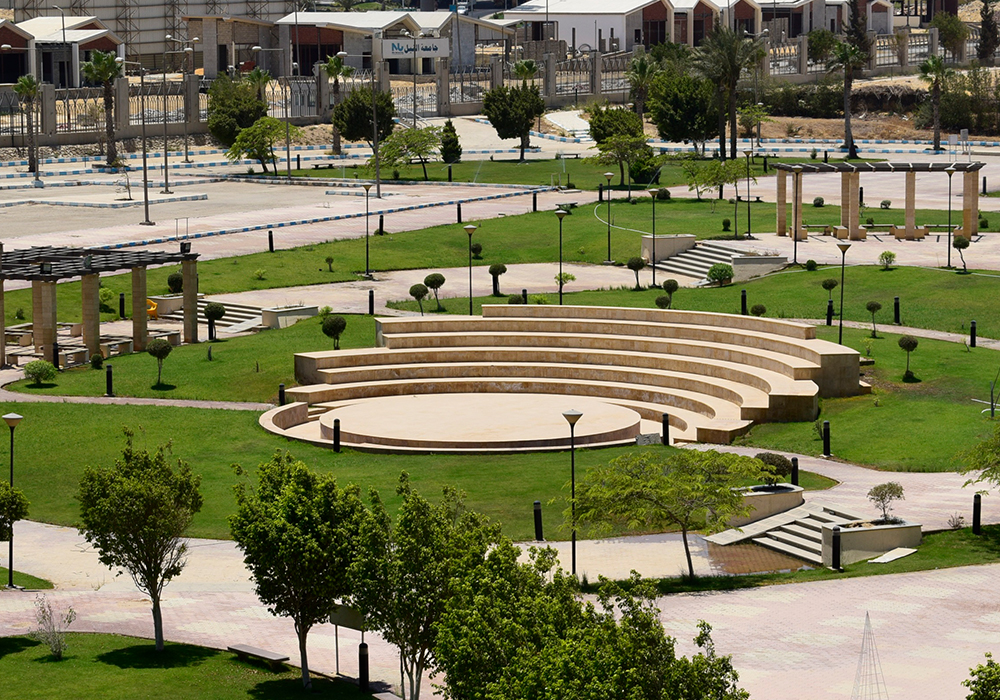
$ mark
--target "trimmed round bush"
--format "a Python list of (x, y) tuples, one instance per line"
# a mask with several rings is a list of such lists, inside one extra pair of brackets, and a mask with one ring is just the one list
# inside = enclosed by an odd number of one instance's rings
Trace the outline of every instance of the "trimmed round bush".
[(886, 199), (887, 200), (882, 200), (880, 204), (880, 208), (884, 210), (887, 210), (891, 208), (891, 201)]
[(51, 363), (44, 360), (36, 360), (26, 364), (24, 368), (24, 373), (26, 378), (31, 380), (33, 385), (37, 386), (42, 384), (42, 382), (53, 380), (56, 376), (56, 367)]
[(521, 294), (512, 294), (508, 296), (507, 303), (511, 305), (517, 305), (524, 304), (524, 300)]
[(825, 201), (823, 197), (815, 197), (813, 201), (813, 206), (819, 208), (819, 207), (823, 207), (825, 205)]
[(723, 231), (730, 231), (731, 229), (731, 220), (727, 218), (724, 218), (722, 224)]
[(818, 269), (818, 264), (814, 259), (810, 259), (806, 261), (805, 266), (806, 270), (811, 272)]
[(472, 243), (471, 247), (471, 251), (475, 259), (480, 259), (483, 248), (481, 243), (475, 242), (477, 243)]
[(334, 316), (330, 315), (322, 321), (322, 332), (327, 336), (333, 339), (335, 344), (335, 349), (339, 351), (339, 338), (346, 328), (347, 322), (342, 316)]
[(182, 293), (183, 289), (183, 274), (179, 272), (174, 272), (169, 275), (167, 279), (167, 283), (169, 291), (174, 294)]
[(780, 479), (788, 477), (792, 471), (792, 462), (786, 457), (777, 453), (765, 452), (754, 455), (755, 459), (759, 460), (769, 467), (772, 477), (764, 479), (768, 484), (773, 485)]
[(667, 295), (661, 295), (656, 298), (655, 301), (656, 306), (661, 309), (668, 309), (671, 304), (671, 297)]
[(662, 201), (671, 199), (671, 194), (669, 190), (665, 188), (662, 188), (657, 191), (656, 199)]
[(103, 368), (104, 363), (104, 359), (103, 355), (99, 351), (91, 356), (89, 360), (91, 367), (95, 370), (99, 370)]
[(709, 281), (717, 283), (721, 286), (731, 281), (734, 275), (733, 266), (723, 263), (715, 263), (709, 270), (706, 276)]
[(204, 314), (207, 319), (214, 321), (221, 320), (225, 315), (226, 310), (223, 304), (216, 302), (212, 302), (207, 304), (204, 310)]
[(766, 306), (762, 304), (754, 304), (750, 310), (752, 315), (759, 317), (763, 316), (766, 312)]

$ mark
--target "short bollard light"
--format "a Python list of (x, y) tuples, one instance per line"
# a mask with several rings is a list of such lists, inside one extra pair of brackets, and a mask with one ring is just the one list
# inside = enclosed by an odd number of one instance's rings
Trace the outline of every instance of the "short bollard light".
[(521, 296), (522, 294), (522, 303), (527, 305), (528, 301), (528, 294), (527, 289), (522, 289)]
[(972, 528), (973, 534), (977, 536), (981, 534), (981, 521), (982, 499), (981, 494), (974, 494), (973, 515)]
[(113, 372), (111, 364), (105, 364), (106, 372), (106, 396), (110, 397), (114, 397), (113, 384)]
[(368, 299), (368, 314), (373, 317), (375, 312), (374, 310), (375, 306), (374, 294), (374, 290), (369, 290)]
[(977, 323), (974, 319), (970, 323), (970, 340), (969, 345), (972, 349), (976, 347), (977, 335)]
[(463, 222), (461, 201), (456, 204), (457, 212), (457, 223), (461, 223)]
[(542, 505), (540, 501), (536, 500), (533, 505), (535, 536), (536, 541), (544, 541), (543, 535), (542, 514)]
[(363, 692), (369, 691), (369, 661), (368, 644), (362, 641), (359, 645), (359, 666), (358, 681), (359, 689)]
[(894, 325), (901, 325), (900, 302), (900, 297), (897, 295), (894, 299)]
[(670, 442), (669, 427), (669, 414), (663, 413), (661, 418), (662, 420), (662, 424), (661, 441), (664, 446), (669, 446)]
[(832, 322), (834, 313), (834, 305), (832, 299), (828, 299), (826, 314), (826, 326), (832, 326)]
[(268, 232), (268, 247), (269, 253), (274, 253), (274, 241), (273, 230), (269, 229)]
[(831, 568), (837, 571), (842, 571), (841, 560), (841, 527), (838, 525), (834, 525), (832, 529), (832, 540), (831, 563)]
[(279, 383), (278, 396), (278, 400), (279, 406), (285, 405), (285, 383)]
[(126, 317), (125, 293), (120, 293), (119, 297), (119, 319), (125, 319)]
[(792, 457), (790, 461), (792, 466), (791, 477), (791, 484), (797, 486), (799, 485), (799, 465), (797, 457)]
[(741, 292), (741, 315), (748, 315), (747, 297), (747, 293), (744, 288)]
[(333, 434), (334, 451), (338, 453), (341, 451), (341, 422), (339, 418), (334, 419)]
[(823, 455), (827, 457), (831, 456), (830, 439), (830, 421), (824, 420), (822, 426)]

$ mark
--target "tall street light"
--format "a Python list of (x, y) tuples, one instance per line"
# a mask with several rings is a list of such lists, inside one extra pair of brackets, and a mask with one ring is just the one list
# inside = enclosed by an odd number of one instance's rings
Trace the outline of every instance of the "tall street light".
[(413, 128), (417, 129), (417, 67), (418, 39), (425, 36), (424, 32), (411, 33), (406, 30), (402, 30), (402, 34), (413, 39), (413, 54), (411, 60), (411, 69), (413, 81)]
[(369, 280), (373, 278), (370, 267), (369, 250), (369, 222), (370, 218), (369, 201), (369, 192), (372, 186), (371, 183), (365, 183), (361, 186), (365, 189), (365, 198), (366, 212), (365, 216), (366, 228), (365, 244), (366, 260), (366, 265), (365, 278)]
[(607, 172), (603, 174), (607, 182), (607, 189), (606, 193), (607, 197), (607, 258), (605, 262), (607, 264), (614, 264), (611, 255), (611, 225), (610, 221), (611, 203), (611, 181), (614, 175), (613, 173)]
[(652, 189), (648, 191), (652, 198), (652, 237), (651, 254), (652, 282), (652, 287), (657, 287), (655, 274), (656, 268), (656, 229), (655, 206), (657, 197), (661, 191), (661, 189)]
[(138, 66), (140, 78), (141, 133), (142, 145), (143, 180), (144, 214), (144, 220), (139, 224), (150, 226), (156, 224), (150, 220), (149, 211), (148, 175), (147, 156), (146, 111), (146, 96), (144, 84), (145, 69), (140, 62), (128, 61), (121, 57), (116, 57), (115, 62), (120, 65), (131, 65)]
[[(162, 112), (163, 132), (164, 185), (164, 189), (160, 194), (172, 194), (169, 188), (169, 159), (168, 136), (167, 95), (167, 55), (184, 55), (186, 64), (188, 53), (193, 53), (193, 47), (187, 47), (181, 50), (171, 51), (164, 50), (163, 55), (163, 66), (162, 81), (163, 87), (162, 94), (163, 108)], [(166, 40), (172, 40), (171, 36), (167, 35)], [(187, 115), (185, 113), (185, 132), (186, 130), (186, 119)]]
[(945, 171), (948, 175), (948, 225), (947, 248), (947, 267), (951, 269), (952, 227), (952, 178), (957, 169), (953, 165), (950, 165)]
[[(286, 159), (287, 179), (290, 184), (291, 181), (290, 133), (290, 116), (289, 107), (291, 98), (290, 91), (290, 84), (287, 76), (285, 76), (285, 84), (283, 92), (285, 94), (284, 105), (286, 129)], [(283, 62), (285, 50), (284, 47), (265, 49), (259, 46), (253, 46), (251, 50), (254, 52), (281, 52)], [(295, 65), (293, 63), (293, 71)]]
[[(379, 140), (377, 116), (376, 87), (375, 79), (376, 65), (373, 54), (371, 57), (371, 76), (370, 81), (372, 100), (372, 119), (373, 133), (372, 140), (373, 156), (375, 164), (375, 180), (376, 198), (381, 199), (381, 184), (380, 167)], [(337, 53), (337, 56), (343, 59), (349, 56), (365, 58), (363, 54), (349, 54), (342, 51)], [(367, 35), (375, 45), (376, 37), (373, 35)]]
[[(3, 415), (4, 420), (10, 428), (10, 475), (9, 482), (12, 489), (14, 485), (14, 430), (23, 417), (15, 413), (11, 413)], [(13, 581), (13, 572), (14, 568), (13, 555), (14, 542), (13, 523), (11, 523), (11, 529), (9, 537), (8, 580), (8, 588), (12, 589), (15, 588)]]
[(568, 423), (570, 428), (571, 444), (571, 515), (572, 537), (571, 543), (572, 559), (571, 573), (576, 576), (576, 544), (577, 534), (575, 508), (576, 504), (575, 497), (575, 425), (583, 415), (581, 412), (570, 409), (562, 414)]
[(844, 289), (844, 281), (846, 254), (847, 250), (851, 247), (850, 243), (843, 242), (836, 244), (842, 254), (841, 277), (840, 290), (841, 288), (840, 299), (840, 311), (838, 343), (842, 345), (843, 325)]
[(558, 283), (559, 305), (563, 305), (563, 219), (569, 213), (559, 208), (555, 213), (559, 221), (559, 260)]
[(473, 289), (472, 266), (472, 236), (478, 227), (471, 224), (469, 224), (463, 227), (468, 235), (468, 249), (469, 271), (469, 316), (473, 315)]
[(751, 187), (751, 166), (750, 159), (753, 151), (749, 149), (744, 151), (746, 157), (747, 171), (747, 237), (748, 239), (752, 237), (751, 221), (751, 212), (750, 203), (751, 197), (750, 193)]
[[(184, 118), (183, 122), (184, 130), (184, 163), (192, 163), (189, 156), (188, 109), (188, 94), (185, 80), (184, 97)], [(188, 58), (192, 59), (191, 60), (190, 70), (193, 74), (194, 68), (194, 48), (193, 46), (183, 48), (186, 55), (182, 72), (182, 80), (188, 75)], [(181, 44), (193, 44), (200, 41), (200, 37), (195, 37), (189, 40), (181, 39), (167, 34), (166, 39)], [(196, 103), (194, 106), (196, 115), (200, 115), (200, 105)]]

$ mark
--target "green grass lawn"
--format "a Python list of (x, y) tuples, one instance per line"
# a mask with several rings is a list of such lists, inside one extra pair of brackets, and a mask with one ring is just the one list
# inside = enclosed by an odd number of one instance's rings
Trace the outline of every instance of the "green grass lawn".
[[(15, 585), (30, 590), (41, 590), (52, 589), (53, 585), (50, 581), (29, 575), (15, 570), (13, 580)], [(0, 591), (7, 584), (8, 578), (8, 569), (0, 566)], [(0, 653), (1, 658), (3, 653)]]
[[(67, 635), (68, 648), (62, 661), (53, 660), (47, 646), (26, 637), (0, 637), (0, 675), (3, 679), (3, 694), (5, 698), (48, 700), (55, 698), (100, 698), (104, 700), (133, 700), (137, 698), (170, 698), (174, 700), (234, 700), (252, 697), (264, 700), (279, 700), (303, 697), (301, 674), (297, 669), (274, 671), (261, 666), (236, 660), (231, 653), (192, 645), (167, 643), (164, 651), (158, 653), (150, 641), (116, 635), (71, 633)], [(346, 681), (313, 677), (313, 691), (307, 696), (345, 700), (359, 700), (372, 697)]]

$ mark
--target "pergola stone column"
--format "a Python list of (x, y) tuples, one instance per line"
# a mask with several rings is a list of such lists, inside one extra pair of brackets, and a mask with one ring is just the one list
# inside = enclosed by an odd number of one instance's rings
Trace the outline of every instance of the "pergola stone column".
[(56, 283), (52, 281), (38, 281), (33, 283), (33, 293), (37, 283), (37, 315), (33, 316), (32, 330), (36, 349), (40, 350), (45, 360), (55, 363), (54, 345), (56, 341), (56, 318), (57, 314), (56, 293)]
[(131, 272), (132, 288), (132, 307), (133, 349), (137, 352), (144, 350), (146, 346), (148, 337), (147, 322), (147, 293), (146, 266), (133, 267)]
[(192, 259), (182, 261), (183, 291), (183, 343), (198, 343), (198, 325), (197, 321), (198, 309), (198, 285), (197, 260)]
[(978, 226), (979, 214), (978, 203), (979, 191), (977, 187), (977, 171), (964, 171), (963, 186), (963, 223), (961, 235), (971, 239), (971, 237), (978, 234)]
[(32, 302), (32, 340), (35, 352), (40, 354), (41, 350), (41, 335), (40, 328), (42, 315), (41, 300), (42, 291), (41, 288), (42, 282), (39, 280), (31, 280)]
[(792, 233), (795, 240), (805, 240), (808, 236), (803, 225), (803, 172), (799, 169), (793, 169), (793, 225), (794, 229)]
[(95, 355), (100, 352), (100, 299), (99, 295), (100, 283), (100, 277), (96, 273), (81, 276), (82, 327), (82, 335), (84, 344), (88, 352), (88, 357)]
[(916, 232), (915, 207), (916, 173), (911, 171), (905, 173), (905, 217), (904, 221), (905, 225), (905, 235), (907, 239), (911, 239), (915, 238)]
[[(0, 366), (7, 366), (6, 356), (5, 307), (4, 278), (0, 274)], [(3, 245), (0, 241), (0, 272), (2, 272), (2, 263)]]
[(859, 236), (860, 196), (860, 173), (856, 171), (850, 173), (849, 202), (849, 220), (847, 224), (849, 231), (849, 240), (856, 240)]
[(844, 170), (841, 174), (841, 217), (840, 226), (849, 228), (850, 214), (851, 173)]
[(788, 231), (787, 218), (787, 179), (786, 171), (782, 170), (776, 170), (776, 213), (777, 217), (776, 232), (778, 236), (786, 236)]

